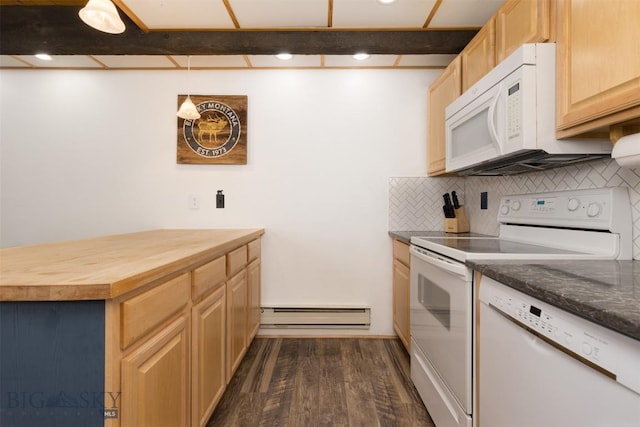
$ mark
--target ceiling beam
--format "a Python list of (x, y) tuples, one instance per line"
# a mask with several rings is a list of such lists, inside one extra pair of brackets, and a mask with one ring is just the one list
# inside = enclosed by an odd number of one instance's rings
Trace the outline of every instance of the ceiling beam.
[(285, 51), (295, 54), (352, 54), (360, 50), (373, 54), (458, 54), (476, 34), (477, 30), (403, 30), (381, 29), (374, 30), (294, 29), (183, 31), (161, 31), (143, 32), (126, 16), (122, 16), (127, 29), (124, 33), (116, 35), (102, 33), (87, 26), (78, 18), (79, 7), (61, 6), (0, 6), (0, 55), (29, 55), (41, 52), (57, 55), (250, 55), (274, 54)]

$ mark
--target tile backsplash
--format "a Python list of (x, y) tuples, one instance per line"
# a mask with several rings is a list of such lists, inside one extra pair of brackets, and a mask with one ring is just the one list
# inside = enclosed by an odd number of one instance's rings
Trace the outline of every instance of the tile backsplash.
[[(469, 177), (421, 178), (389, 178), (389, 230), (399, 231), (420, 230), (443, 230), (442, 194), (454, 190), (458, 193), (462, 204), (466, 205), (466, 210), (472, 232), (497, 235), (500, 229), (496, 220), (499, 200), (503, 195), (576, 189), (623, 186), (628, 188), (632, 210), (633, 230), (633, 259), (640, 259), (640, 169), (621, 169), (616, 162), (609, 159), (605, 159), (572, 166), (512, 176), (490, 177), (475, 176)], [(488, 192), (488, 210), (480, 210), (480, 193), (484, 191)]]
[(411, 177), (407, 178), (389, 178), (389, 230), (395, 231), (428, 230), (443, 230), (443, 212), (442, 207), (444, 203), (442, 195), (447, 192), (456, 191), (460, 204), (464, 205), (464, 178), (439, 178)]

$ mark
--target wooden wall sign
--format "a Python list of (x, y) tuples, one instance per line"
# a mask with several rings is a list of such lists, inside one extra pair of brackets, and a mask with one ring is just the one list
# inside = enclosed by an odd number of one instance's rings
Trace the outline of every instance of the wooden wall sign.
[[(201, 119), (189, 120), (178, 118), (177, 135), (177, 164), (247, 164), (247, 96), (223, 95), (190, 95), (201, 116)], [(178, 108), (186, 98), (186, 95), (178, 95)]]

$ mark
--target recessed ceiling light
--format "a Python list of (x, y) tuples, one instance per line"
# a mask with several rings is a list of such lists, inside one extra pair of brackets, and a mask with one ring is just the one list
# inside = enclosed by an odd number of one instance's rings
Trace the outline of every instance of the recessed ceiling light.
[(52, 59), (52, 58), (49, 54), (43, 53), (39, 53), (35, 55), (35, 57), (41, 60), (47, 61), (51, 61)]
[(397, 0), (378, 0), (379, 3), (385, 5), (391, 4), (395, 2)]
[(361, 53), (357, 53), (353, 55), (353, 58), (357, 60), (365, 60), (369, 58), (369, 54), (362, 52)]
[(293, 55), (289, 53), (280, 53), (276, 55), (277, 58), (281, 60), (289, 60), (293, 58)]

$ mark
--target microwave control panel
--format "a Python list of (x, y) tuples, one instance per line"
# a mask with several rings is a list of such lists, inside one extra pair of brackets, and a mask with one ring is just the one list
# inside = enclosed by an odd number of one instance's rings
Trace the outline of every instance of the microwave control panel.
[(519, 81), (507, 88), (507, 138), (512, 139), (520, 136), (522, 125), (521, 121), (522, 113), (520, 82)]

